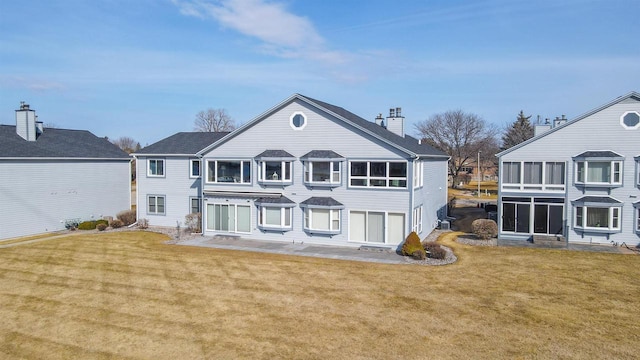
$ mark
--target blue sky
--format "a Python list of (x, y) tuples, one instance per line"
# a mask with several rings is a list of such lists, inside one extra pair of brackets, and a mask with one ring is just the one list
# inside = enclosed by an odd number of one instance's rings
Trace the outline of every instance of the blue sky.
[(472, 112), (499, 126), (512, 122), (521, 109), (529, 115), (553, 118), (565, 113), (570, 119), (633, 90), (640, 91), (640, 45), (637, 28), (640, 4), (637, 0), (489, 1), (285, 0), (98, 0), (0, 1), (0, 124), (14, 124), (14, 111), (23, 100), (36, 109), (40, 120), (65, 128), (86, 129), (101, 137), (132, 136), (144, 146), (179, 131), (192, 131), (195, 113), (210, 107), (226, 109), (238, 123), (245, 123), (296, 92), (343, 107), (369, 120), (393, 107), (402, 107), (412, 133), (413, 124), (439, 112), (456, 109)]

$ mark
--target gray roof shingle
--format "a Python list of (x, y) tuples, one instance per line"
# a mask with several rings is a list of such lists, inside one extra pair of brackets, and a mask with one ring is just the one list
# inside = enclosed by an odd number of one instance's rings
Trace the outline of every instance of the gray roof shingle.
[(375, 122), (364, 119), (340, 107), (317, 100), (300, 94), (298, 96), (302, 97), (313, 103), (330, 111), (336, 114), (358, 126), (363, 128), (392, 143), (400, 147), (419, 155), (442, 156), (448, 157), (447, 154), (427, 144), (419, 144), (417, 139), (406, 135), (403, 137), (392, 132), (376, 124)]
[(607, 196), (584, 196), (580, 198), (573, 201), (575, 203), (590, 203), (611, 204), (621, 204), (621, 202), (611, 197)]
[(311, 206), (336, 207), (340, 207), (344, 206), (343, 204), (330, 197), (312, 197), (300, 203), (302, 205)]
[(199, 151), (203, 149), (227, 135), (230, 132), (180, 132), (145, 147), (134, 154), (141, 154), (139, 155), (150, 154), (184, 155), (185, 154), (194, 155)]
[(284, 196), (280, 196), (282, 197), (262, 197), (257, 199), (256, 202), (258, 204), (266, 204), (287, 205), (295, 205), (295, 202)]
[(587, 157), (596, 158), (617, 158), (622, 157), (621, 155), (616, 153), (612, 151), (586, 151), (574, 157), (577, 158), (589, 158)]
[(0, 125), (0, 158), (89, 158), (112, 159), (121, 159), (126, 160), (130, 159), (129, 155), (107, 140), (108, 139), (98, 137), (86, 130), (75, 130), (51, 128), (45, 128), (43, 133), (39, 135), (36, 141), (28, 141), (16, 134), (16, 127), (11, 125)]
[(303, 159), (339, 159), (344, 158), (343, 156), (331, 150), (312, 150), (306, 154), (301, 157)]
[(295, 158), (294, 156), (284, 150), (266, 150), (260, 154), (255, 157), (257, 158)]

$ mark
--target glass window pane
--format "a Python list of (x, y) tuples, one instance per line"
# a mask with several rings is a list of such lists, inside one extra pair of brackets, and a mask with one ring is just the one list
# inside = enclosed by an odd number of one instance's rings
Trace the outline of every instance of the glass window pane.
[(577, 181), (580, 182), (584, 182), (584, 162), (578, 162), (577, 165)]
[(284, 223), (285, 227), (287, 227), (291, 226), (291, 208), (284, 208)]
[(192, 160), (191, 165), (191, 172), (192, 176), (199, 176), (200, 174), (200, 162), (197, 160)]
[(154, 197), (148, 197), (148, 208), (149, 208), (148, 212), (151, 213), (155, 213), (156, 211), (156, 198)]
[(587, 181), (590, 182), (606, 183), (610, 182), (611, 166), (611, 162), (588, 162), (588, 166)]
[(524, 184), (542, 184), (542, 162), (525, 162), (524, 165)]
[(516, 207), (517, 214), (516, 215), (516, 232), (523, 233), (530, 233), (530, 204), (517, 204)]
[(564, 185), (564, 163), (558, 162), (550, 162), (545, 164), (545, 183), (555, 185)]
[(324, 230), (329, 230), (330, 216), (330, 209), (312, 209), (311, 213), (312, 217), (311, 220), (313, 229)]
[(279, 181), (283, 179), (282, 167), (282, 163), (279, 161), (270, 161), (268, 162), (264, 162), (263, 165), (265, 169), (265, 180), (270, 181)]
[(599, 208), (587, 207), (587, 227), (609, 227), (609, 208)]
[(317, 182), (321, 182), (330, 181), (331, 175), (330, 166), (331, 168), (331, 163), (327, 162), (314, 162), (313, 165), (312, 181)]
[(351, 175), (354, 176), (367, 176), (367, 162), (351, 162), (350, 166), (351, 168)]
[(351, 182), (350, 182), (352, 186), (367, 186), (367, 180), (365, 179), (351, 179)]
[(404, 162), (399, 163), (395, 162), (391, 162), (390, 164), (389, 162), (389, 176), (392, 177), (406, 177), (407, 171), (407, 164)]
[(367, 241), (369, 242), (384, 243), (384, 213), (370, 212), (367, 218)]
[(370, 165), (370, 172), (372, 177), (386, 177), (387, 175), (387, 163), (385, 162), (371, 162)]
[(351, 241), (355, 241), (364, 242), (366, 239), (366, 213), (361, 211), (351, 211), (349, 214), (349, 237)]
[(239, 205), (237, 207), (237, 232), (250, 232), (251, 228), (251, 210), (249, 206)]
[(265, 209), (266, 216), (265, 217), (265, 225), (276, 226), (281, 226), (281, 208), (267, 207), (263, 209)]
[(388, 213), (388, 242), (394, 244), (400, 243), (404, 240), (405, 236), (404, 225), (405, 227), (404, 214), (398, 214)]
[(251, 183), (251, 163), (248, 161), (242, 161), (242, 182), (245, 183)]

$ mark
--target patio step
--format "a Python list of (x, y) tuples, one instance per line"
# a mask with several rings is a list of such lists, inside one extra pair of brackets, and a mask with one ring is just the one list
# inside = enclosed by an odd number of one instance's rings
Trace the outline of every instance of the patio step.
[(533, 235), (533, 243), (538, 245), (552, 247), (566, 247), (566, 242), (563, 237), (559, 235), (555, 236), (551, 235)]

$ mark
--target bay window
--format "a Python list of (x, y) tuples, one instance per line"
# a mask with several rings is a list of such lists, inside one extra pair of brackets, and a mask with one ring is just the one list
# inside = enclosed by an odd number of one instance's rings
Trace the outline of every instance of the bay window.
[(572, 202), (574, 206), (574, 225), (577, 230), (600, 232), (618, 232), (621, 228), (621, 221), (622, 203), (616, 199), (606, 196), (585, 196)]
[(287, 231), (292, 230), (292, 209), (295, 205), (295, 203), (289, 199), (283, 196), (276, 198), (261, 198), (255, 201), (258, 208), (258, 227), (264, 231)]
[(262, 183), (273, 183), (278, 184), (287, 183), (291, 183), (292, 179), (292, 161), (260, 161), (259, 164), (258, 181)]
[(304, 161), (304, 179), (305, 183), (313, 185), (339, 185), (341, 182), (341, 163), (338, 161)]
[(622, 165), (624, 158), (620, 155), (611, 151), (588, 151), (574, 157), (575, 167), (575, 181), (576, 185), (602, 187), (622, 186)]
[(330, 197), (312, 197), (300, 203), (300, 205), (304, 211), (304, 230), (309, 233), (330, 234), (339, 234), (341, 231), (341, 221), (342, 209), (344, 209), (344, 205)]

